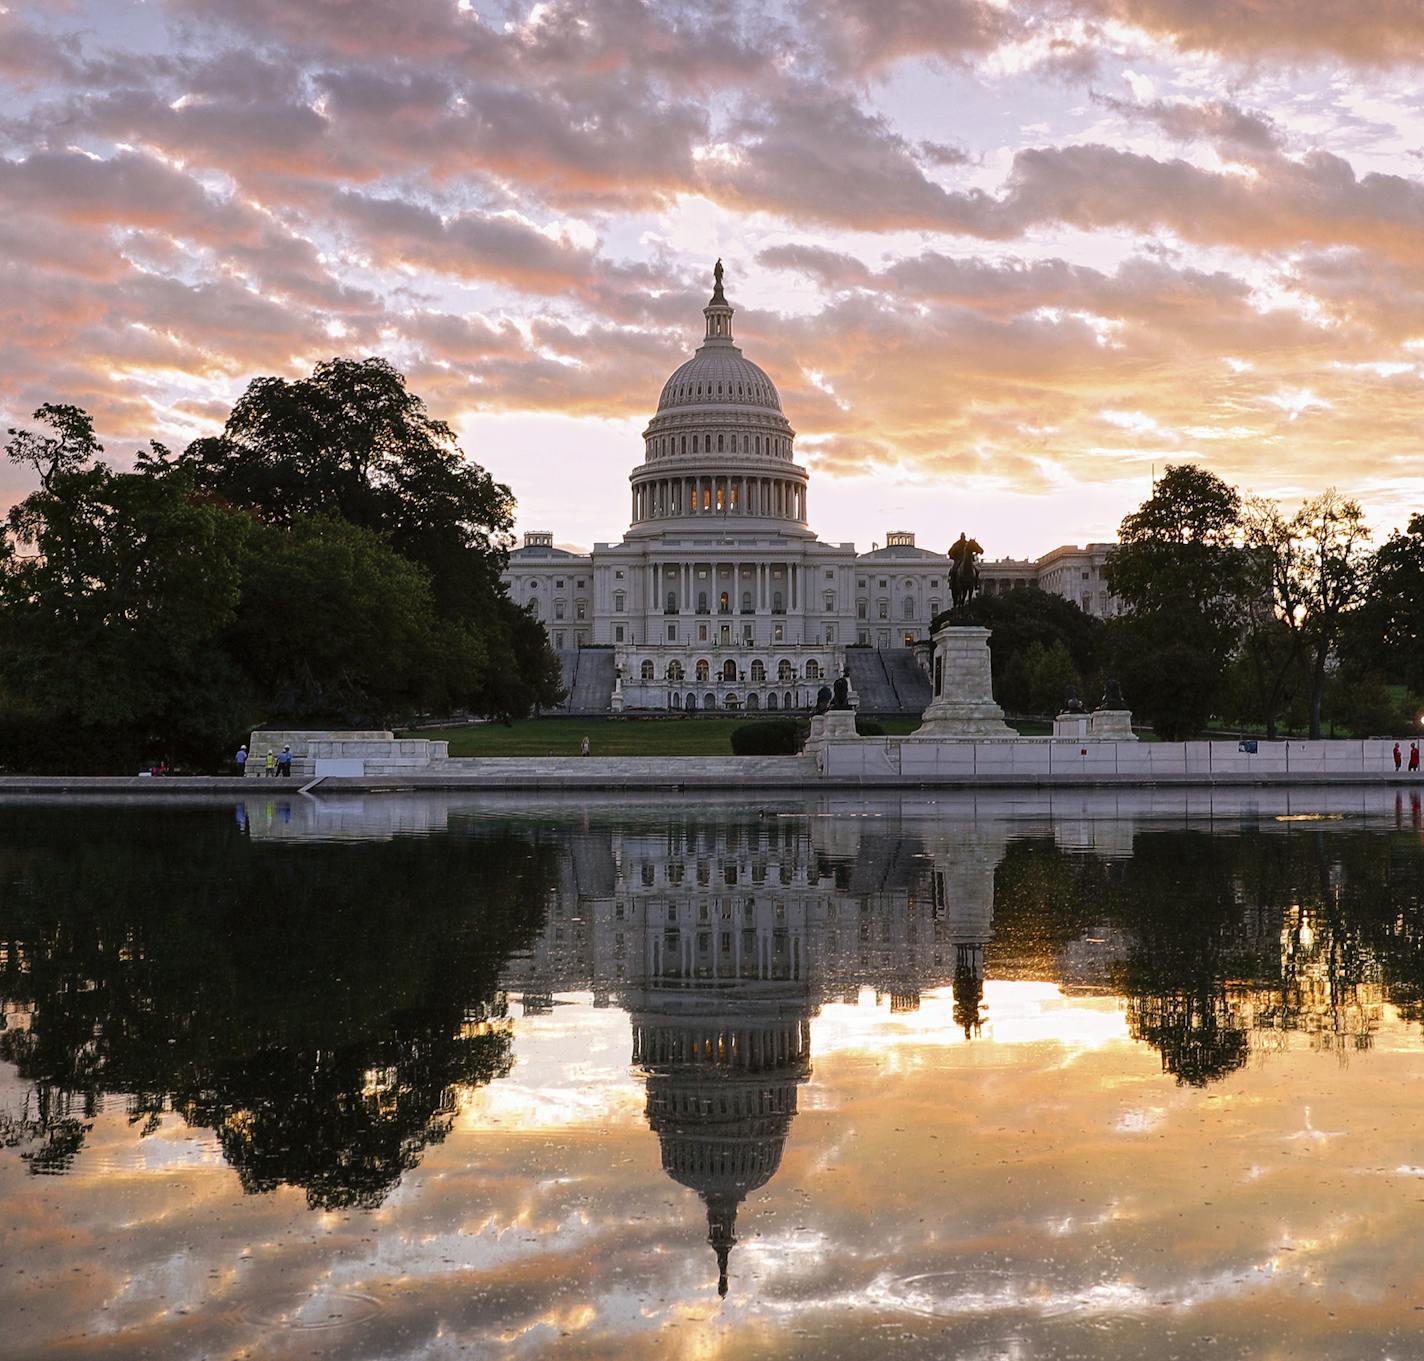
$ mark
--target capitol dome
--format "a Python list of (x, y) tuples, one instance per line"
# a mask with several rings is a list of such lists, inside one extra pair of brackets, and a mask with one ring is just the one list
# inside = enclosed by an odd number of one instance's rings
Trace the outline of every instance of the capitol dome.
[(658, 405), (658, 411), (697, 405), (753, 405), (781, 412), (780, 399), (773, 383), (764, 370), (746, 358), (729, 340), (724, 346), (706, 344), (672, 374), (663, 388)]
[(697, 518), (714, 516), (774, 522), (771, 527), (800, 534), (807, 533), (806, 471), (794, 462), (794, 431), (784, 414), (776, 387), (763, 368), (745, 358), (732, 338), (733, 309), (724, 295), (721, 260), (714, 270), (714, 291), (704, 311), (705, 329), (702, 345), (665, 381), (654, 416), (643, 433), (646, 458), (632, 473), (632, 534), (694, 528)]

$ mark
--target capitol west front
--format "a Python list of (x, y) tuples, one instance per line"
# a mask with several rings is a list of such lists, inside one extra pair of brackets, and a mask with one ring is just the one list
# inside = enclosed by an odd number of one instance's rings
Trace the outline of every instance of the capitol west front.
[[(949, 558), (915, 545), (913, 534), (890, 532), (883, 547), (859, 554), (853, 544), (823, 544), (808, 526), (808, 474), (794, 459), (795, 436), (770, 377), (733, 342), (732, 312), (719, 279), (704, 312), (705, 335), (695, 354), (668, 378), (644, 435), (644, 460), (630, 473), (631, 525), (619, 544), (598, 543), (588, 556), (557, 549), (551, 532), (531, 532), (511, 555), (503, 581), (513, 600), (534, 610), (560, 657), (572, 709), (586, 713), (614, 709), (759, 711), (808, 708), (820, 686), (849, 668), (866, 707), (915, 709), (928, 696), (916, 690), (921, 674), (909, 650), (949, 602)], [(1114, 611), (1103, 574), (1108, 544), (1058, 548), (1038, 561), (981, 562), (983, 589), (990, 594), (1039, 585), (1100, 616)]]

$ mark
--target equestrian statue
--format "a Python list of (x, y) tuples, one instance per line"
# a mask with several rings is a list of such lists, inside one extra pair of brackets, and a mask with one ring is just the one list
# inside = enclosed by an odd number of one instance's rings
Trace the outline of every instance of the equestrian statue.
[(948, 550), (948, 556), (953, 564), (949, 577), (953, 608), (957, 609), (971, 600), (979, 590), (980, 576), (977, 563), (984, 550), (977, 540), (968, 539), (962, 531), (959, 538)]

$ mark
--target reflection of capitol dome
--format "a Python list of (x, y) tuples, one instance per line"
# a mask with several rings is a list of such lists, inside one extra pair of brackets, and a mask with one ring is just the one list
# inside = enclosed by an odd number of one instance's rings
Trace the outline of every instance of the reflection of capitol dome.
[[(633, 1058), (646, 1072), (649, 1124), (660, 1140), (662, 1168), (680, 1184), (698, 1193), (707, 1205), (708, 1241), (717, 1254), (720, 1296), (727, 1293), (728, 1256), (734, 1243), (736, 1210), (748, 1194), (766, 1184), (777, 1171), (796, 1106), (796, 1087), (809, 1076), (809, 1022), (806, 1005), (787, 1005), (784, 992), (749, 1001), (717, 994), (644, 994), (633, 1016)], [(678, 1014), (689, 1002), (694, 1010)]]

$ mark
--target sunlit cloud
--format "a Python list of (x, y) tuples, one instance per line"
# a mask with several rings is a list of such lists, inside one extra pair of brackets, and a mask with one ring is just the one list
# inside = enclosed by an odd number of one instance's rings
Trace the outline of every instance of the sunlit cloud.
[[(1349, 479), (1380, 529), (1402, 521), (1419, 499), (1398, 458), (1418, 445), (1419, 317), (1424, 306), (1424, 122), (1415, 93), (1424, 63), (1424, 16), (1391, 0), (1340, 8), (1293, 0), (977, 0), (752, 4), (570, 0), (514, 8), (455, 0), (330, 0), (304, 7), (268, 0), (77, 1), (0, 11), (0, 424), (19, 424), (44, 400), (85, 404), (115, 458), (154, 436), (177, 444), (211, 429), (252, 376), (294, 372), (336, 352), (387, 355), (438, 413), (467, 431), (560, 416), (534, 461), (566, 471), (530, 479), (531, 451), (497, 442), (469, 450), (515, 489), (523, 522), (580, 542), (617, 536), (626, 518), (622, 483), (665, 375), (697, 341), (711, 259), (724, 255), (739, 341), (773, 375), (814, 475), (813, 521), (826, 539), (867, 542), (885, 527), (871, 523), (860, 482), (871, 475), (931, 545), (967, 495), (980, 498), (994, 551), (1043, 552), (1035, 497), (1053, 496), (1060, 539), (1102, 537), (1131, 506), (1139, 464), (1190, 457), (1265, 494)], [(0, 469), (0, 503), (27, 490), (19, 469)]]

